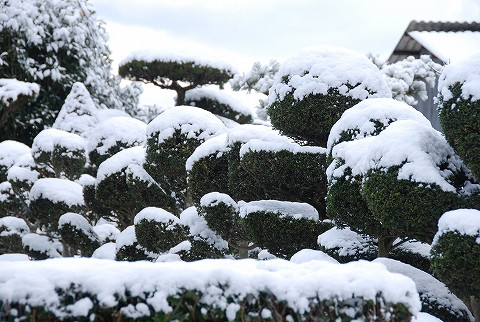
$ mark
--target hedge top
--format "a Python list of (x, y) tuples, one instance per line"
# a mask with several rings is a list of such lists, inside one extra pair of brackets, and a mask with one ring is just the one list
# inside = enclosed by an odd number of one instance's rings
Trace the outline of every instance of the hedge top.
[(0, 142), (0, 166), (4, 166), (8, 169), (16, 163), (17, 159), (23, 155), (30, 154), (30, 147), (20, 142), (15, 141), (11, 140), (8, 140)]
[(476, 243), (480, 244), (480, 211), (475, 209), (458, 209), (456, 210), (449, 211), (443, 214), (438, 223), (438, 231), (434, 238), (433, 245), (437, 242), (441, 235), (445, 234), (449, 232), (457, 232), (462, 235), (464, 235), (476, 237)]
[(54, 203), (58, 203), (62, 202), (69, 206), (84, 206), (83, 187), (79, 184), (73, 181), (55, 178), (41, 178), (35, 182), (30, 191), (29, 197), (30, 201), (40, 198), (47, 199)]
[(456, 63), (445, 66), (438, 80), (438, 89), (439, 95), (443, 96), (443, 101), (447, 101), (453, 97), (452, 93), (450, 92), (449, 87), (456, 83), (462, 84), (462, 97), (466, 100), (470, 99), (471, 95), (471, 101), (477, 101), (480, 97), (480, 54), (476, 54), (472, 56)]
[(326, 95), (330, 88), (337, 88), (341, 94), (356, 99), (363, 100), (370, 97), (391, 97), (391, 91), (378, 69), (368, 58), (361, 54), (347, 49), (328, 46), (318, 46), (303, 49), (284, 62), (275, 77), (275, 81), (270, 91), (268, 100), (269, 105), (278, 100), (283, 100), (287, 94), (292, 92), (295, 100), (301, 100), (310, 94), (321, 94)]
[(251, 108), (241, 101), (233, 97), (231, 93), (225, 93), (224, 91), (210, 88), (200, 87), (202, 88), (195, 88), (186, 92), (185, 97), (185, 101), (193, 101), (200, 100), (203, 98), (205, 98), (216, 101), (221, 104), (227, 105), (236, 112), (246, 115), (254, 116), (254, 112)]

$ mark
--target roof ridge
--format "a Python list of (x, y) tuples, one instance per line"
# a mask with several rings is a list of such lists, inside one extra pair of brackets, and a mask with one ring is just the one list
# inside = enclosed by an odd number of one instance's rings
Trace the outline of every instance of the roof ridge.
[(405, 32), (416, 31), (480, 31), (480, 22), (452, 22), (430, 21), (420, 21), (412, 20), (408, 26)]

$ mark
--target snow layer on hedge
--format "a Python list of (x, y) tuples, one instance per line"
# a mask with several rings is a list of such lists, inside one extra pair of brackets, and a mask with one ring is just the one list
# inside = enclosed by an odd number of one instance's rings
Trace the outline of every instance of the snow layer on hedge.
[(243, 218), (247, 217), (250, 213), (257, 212), (272, 212), (280, 215), (280, 217), (289, 216), (298, 219), (304, 218), (312, 220), (319, 220), (318, 211), (312, 206), (306, 203), (293, 202), (273, 200), (260, 200), (258, 201), (252, 201), (247, 203), (242, 201), (239, 202), (238, 205), (240, 209), (240, 216)]
[(92, 255), (92, 258), (101, 259), (115, 260), (116, 258), (116, 245), (114, 242), (110, 242), (103, 245), (96, 249)]
[(323, 233), (318, 236), (317, 243), (327, 249), (339, 249), (338, 254), (341, 256), (354, 256), (371, 250), (371, 245), (374, 240), (367, 236), (361, 235), (351, 230), (347, 227), (343, 229), (341, 229), (334, 227), (329, 230)]
[(472, 102), (480, 99), (480, 54), (476, 54), (468, 58), (460, 61), (456, 63), (445, 66), (438, 80), (438, 92), (443, 96), (443, 100), (446, 101), (454, 97), (448, 88), (456, 83), (460, 83), (462, 86), (462, 97), (466, 100), (471, 99)]
[(70, 225), (75, 228), (79, 230), (82, 230), (90, 239), (94, 240), (98, 240), (93, 228), (87, 220), (81, 215), (76, 213), (68, 212), (59, 217), (58, 228), (61, 229), (63, 225), (69, 224)]
[(30, 191), (29, 199), (32, 201), (40, 198), (47, 199), (55, 203), (63, 202), (69, 206), (84, 206), (83, 190), (82, 186), (78, 183), (63, 179), (53, 178), (41, 178), (34, 183)]
[[(41, 305), (52, 311), (57, 317), (65, 317), (67, 313), (59, 306), (60, 300), (55, 288), (68, 288), (71, 284), (82, 285), (82, 292), (95, 295), (101, 306), (111, 307), (119, 304), (116, 295), (124, 296), (126, 290), (130, 291), (130, 297), (140, 296), (144, 298), (146, 293), (153, 294), (145, 300), (156, 311), (170, 312), (172, 308), (167, 305), (167, 296), (175, 294), (182, 289), (199, 291), (202, 296), (201, 301), (218, 307), (223, 310), (227, 310), (229, 296), (243, 298), (248, 294), (256, 295), (261, 291), (270, 291), (280, 301), (285, 300), (291, 308), (302, 313), (309, 310), (309, 298), (331, 299), (329, 298), (348, 299), (354, 296), (374, 301), (380, 291), (387, 302), (404, 303), (414, 315), (418, 313), (421, 306), (414, 282), (403, 275), (388, 272), (383, 264), (363, 261), (353, 262), (345, 264), (335, 264), (324, 261), (314, 261), (298, 264), (283, 260), (258, 261), (249, 259), (239, 261), (231, 260), (205, 260), (194, 262), (185, 262), (153, 263), (144, 261), (134, 262), (119, 262), (89, 258), (65, 258), (31, 262), (11, 262), (0, 266), (0, 302), (19, 302), (34, 306)], [(238, 307), (229, 306), (233, 317)], [(224, 286), (223, 294), (217, 285)]]
[[(47, 236), (43, 235), (39, 235), (34, 233), (29, 233), (22, 237), (22, 242), (25, 247), (28, 246), (31, 251), (37, 251), (46, 254), (50, 258), (59, 258), (62, 256), (58, 252), (54, 245)], [(6, 281), (7, 283), (10, 281)]]
[(275, 152), (286, 151), (290, 152), (294, 154), (301, 153), (326, 154), (326, 149), (322, 147), (310, 146), (301, 146), (297, 143), (285, 142), (266, 142), (259, 139), (252, 139), (242, 146), (240, 150), (240, 157), (243, 157), (244, 154), (250, 152), (258, 152), (262, 151)]
[(52, 127), (53, 128), (66, 131), (72, 133), (78, 134), (85, 138), (89, 136), (90, 133), (96, 125), (97, 121), (94, 115), (97, 109), (88, 91), (83, 83), (78, 82), (73, 84), (72, 88), (65, 101)]
[(182, 134), (186, 134), (188, 138), (197, 138), (202, 140), (206, 140), (211, 137), (218, 135), (226, 131), (225, 125), (212, 113), (203, 109), (191, 106), (176, 106), (162, 113), (149, 123), (146, 130), (147, 137), (151, 137), (154, 135), (158, 135), (158, 142), (160, 143), (172, 136), (176, 129), (180, 130)]
[(108, 150), (119, 142), (127, 145), (128, 146), (133, 146), (144, 145), (146, 142), (146, 129), (147, 125), (142, 121), (132, 118), (118, 116), (116, 117), (112, 117), (98, 124), (94, 129), (88, 140), (88, 153), (95, 149), (101, 155), (106, 154)]
[[(355, 141), (343, 142), (335, 146), (332, 151), (332, 155), (335, 159), (327, 169), (327, 176), (330, 181), (342, 176), (347, 167), (351, 168), (353, 176), (366, 174), (371, 169), (380, 169), (403, 165), (399, 168), (398, 180), (408, 180), (427, 183), (436, 184), (446, 191), (457, 191), (454, 187), (445, 179), (452, 174), (452, 170), (458, 170), (465, 166), (448, 144), (442, 134), (431, 127), (413, 120), (402, 120), (394, 122), (378, 135)], [(449, 162), (449, 168), (441, 171), (438, 166), (447, 161)], [(337, 167), (339, 159), (344, 160), (345, 163)]]
[(40, 90), (40, 86), (35, 83), (31, 83), (20, 81), (16, 79), (10, 79), (0, 78), (0, 101), (7, 106), (11, 103), (16, 101), (20, 95), (29, 96), (34, 96), (39, 94)]
[(1, 228), (5, 229), (4, 231), (0, 232), (0, 236), (8, 236), (13, 234), (17, 234), (21, 236), (22, 237), (30, 232), (30, 230), (26, 223), (23, 219), (15, 217), (9, 216), (1, 218), (0, 219), (0, 230)]
[(192, 53), (165, 51), (139, 50), (133, 52), (125, 58), (119, 63), (120, 67), (134, 61), (144, 61), (149, 63), (154, 61), (167, 62), (175, 62), (180, 64), (187, 63), (193, 63), (197, 67), (210, 67), (222, 70), (229, 71), (233, 74), (239, 73), (238, 72), (235, 67), (228, 63), (220, 60), (210, 58), (198, 53)]
[(439, 220), (438, 225), (438, 230), (434, 238), (433, 244), (435, 244), (440, 236), (449, 232), (457, 232), (463, 235), (471, 236), (476, 237), (476, 242), (480, 245), (480, 211), (475, 209), (458, 209), (444, 213)]
[(104, 224), (98, 224), (93, 227), (93, 229), (98, 236), (101, 242), (102, 243), (103, 243), (108, 239), (112, 240), (116, 240), (118, 235), (120, 234), (120, 230), (113, 225), (111, 224), (106, 223)]
[(463, 317), (463, 312), (467, 312), (469, 314), (468, 318), (473, 322), (475, 318), (471, 315), (467, 306), (446, 287), (446, 285), (427, 273), (410, 265), (401, 262), (396, 260), (385, 258), (378, 258), (373, 261), (385, 265), (389, 272), (401, 274), (410, 278), (415, 282), (418, 292), (421, 293), (421, 298), (429, 299), (427, 301), (435, 301), (439, 307), (442, 307), (459, 317)]
[(19, 157), (25, 154), (29, 154), (31, 150), (28, 146), (20, 142), (15, 141), (11, 140), (7, 140), (0, 142), (0, 166), (4, 166), (7, 168), (13, 166)]
[(117, 236), (116, 243), (116, 251), (118, 251), (121, 247), (126, 246), (130, 246), (134, 244), (137, 240), (135, 233), (135, 227), (136, 226), (132, 225), (126, 228)]
[(200, 202), (201, 206), (208, 207), (215, 206), (222, 202), (227, 205), (229, 205), (237, 209), (238, 205), (238, 204), (227, 194), (216, 192), (212, 192), (204, 195), (200, 200)]
[[(391, 97), (391, 91), (378, 69), (368, 58), (361, 54), (347, 49), (328, 46), (318, 46), (303, 49), (284, 62), (276, 76), (268, 98), (268, 103), (271, 104), (277, 100), (283, 100), (286, 95), (293, 92), (293, 97), (298, 101), (311, 94), (326, 94), (330, 88), (336, 88), (343, 95), (356, 99), (363, 100), (370, 97)], [(283, 82), (284, 77), (288, 78), (287, 84)], [(350, 90), (346, 85), (356, 86)]]
[(231, 129), (227, 133), (227, 144), (230, 146), (237, 142), (245, 143), (253, 139), (258, 139), (265, 142), (292, 143), (295, 142), (289, 138), (285, 136), (280, 135), (279, 132), (269, 127), (261, 125), (245, 124), (244, 125), (240, 125)]
[(53, 152), (55, 145), (57, 144), (70, 150), (79, 150), (86, 149), (86, 142), (81, 136), (61, 130), (51, 128), (43, 130), (34, 138), (31, 151), (34, 157), (40, 153), (49, 153)]
[(419, 111), (403, 102), (387, 98), (373, 98), (365, 100), (346, 110), (339, 119), (333, 126), (330, 132), (327, 144), (327, 149), (330, 150), (332, 145), (340, 141), (341, 133), (350, 130), (357, 130), (360, 132), (356, 134), (355, 140), (371, 136), (376, 130), (374, 121), (379, 121), (386, 127), (391, 121), (404, 120), (414, 120), (427, 126), (431, 126), (430, 121)]
[(17, 166), (12, 166), (7, 172), (7, 180), (12, 181), (24, 181), (29, 183), (33, 183), (38, 180), (39, 172), (35, 170), (32, 170), (28, 168), (25, 168)]
[(196, 100), (200, 100), (204, 98), (217, 101), (221, 104), (227, 105), (233, 110), (239, 113), (246, 115), (254, 116), (254, 111), (243, 103), (243, 102), (235, 98), (231, 95), (224, 91), (210, 88), (203, 87), (201, 88), (197, 88), (187, 91), (185, 95), (185, 101)]
[(306, 249), (302, 249), (291, 257), (290, 261), (294, 263), (299, 264), (314, 260), (321, 260), (336, 264), (339, 264), (339, 262), (325, 253), (321, 251), (317, 250)]
[(229, 150), (227, 143), (227, 135), (228, 134), (224, 133), (217, 136), (211, 138), (205, 141), (199, 146), (195, 150), (190, 157), (186, 160), (186, 170), (189, 171), (192, 169), (194, 163), (198, 161), (202, 158), (206, 157), (214, 153), (216, 153), (217, 158), (222, 157), (223, 153)]
[(117, 153), (100, 164), (99, 169), (98, 167), (96, 182), (97, 184), (109, 176), (116, 172), (118, 172), (127, 167), (131, 164), (142, 166), (145, 161), (145, 150), (143, 146), (138, 146), (136, 147), (128, 148), (121, 151)]
[(175, 216), (169, 212), (161, 208), (153, 207), (147, 207), (140, 211), (134, 218), (134, 225), (137, 225), (141, 220), (145, 219), (149, 221), (153, 221), (161, 223), (167, 223), (172, 222), (173, 225), (179, 223), (179, 218)]
[(224, 249), (228, 249), (228, 242), (223, 239), (208, 227), (206, 220), (202, 217), (198, 215), (196, 208), (192, 206), (183, 211), (180, 215), (180, 223), (189, 227), (190, 231), (190, 235), (195, 236), (199, 236), (205, 239), (208, 243), (212, 245), (216, 248), (220, 250)]

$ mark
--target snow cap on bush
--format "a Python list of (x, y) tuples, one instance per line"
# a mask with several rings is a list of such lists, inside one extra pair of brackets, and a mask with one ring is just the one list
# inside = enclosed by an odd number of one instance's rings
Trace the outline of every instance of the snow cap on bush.
[(41, 178), (35, 182), (30, 191), (30, 196), (29, 194), (30, 201), (41, 198), (50, 200), (54, 203), (58, 203), (62, 202), (69, 206), (84, 206), (83, 190), (82, 186), (78, 183), (67, 180), (52, 178)]
[(439, 78), (438, 85), (438, 93), (443, 96), (443, 101), (446, 101), (454, 97), (453, 96), (449, 88), (456, 83), (460, 83), (462, 86), (462, 98), (466, 100), (477, 101), (480, 97), (480, 54), (476, 54), (468, 58), (452, 64), (445, 66)]

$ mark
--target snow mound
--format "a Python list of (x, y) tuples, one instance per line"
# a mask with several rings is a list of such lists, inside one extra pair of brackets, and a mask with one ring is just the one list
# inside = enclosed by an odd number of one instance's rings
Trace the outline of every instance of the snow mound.
[(30, 191), (29, 200), (32, 201), (41, 198), (47, 199), (55, 203), (63, 202), (70, 207), (75, 206), (84, 206), (83, 190), (82, 186), (78, 183), (67, 180), (54, 178), (41, 178), (34, 183)]
[(362, 253), (363, 252), (369, 252), (371, 249), (372, 240), (370, 237), (358, 234), (354, 232), (347, 227), (343, 229), (341, 229), (334, 227), (329, 230), (323, 233), (318, 236), (317, 243), (327, 249), (339, 249), (338, 254), (341, 256), (354, 256)]
[(480, 244), (480, 211), (475, 209), (459, 209), (445, 212), (439, 220), (438, 225), (438, 229), (437, 233), (434, 238), (433, 245), (437, 242), (440, 236), (449, 232), (457, 232), (463, 235), (472, 236), (477, 237), (476, 242)]
[(127, 167), (131, 164), (142, 166), (145, 161), (145, 150), (143, 146), (138, 146), (136, 147), (128, 148), (121, 151), (117, 153), (100, 164), (97, 174), (96, 182), (97, 184), (113, 173), (118, 172)]
[(261, 200), (259, 201), (254, 201), (246, 203), (247, 202), (240, 201), (238, 205), (240, 209), (240, 216), (243, 218), (247, 217), (250, 213), (262, 211), (275, 213), (280, 215), (280, 217), (289, 216), (298, 219), (304, 218), (318, 221), (319, 219), (318, 211), (312, 206), (306, 203), (293, 202), (272, 200)]
[(229, 130), (227, 134), (227, 145), (232, 146), (235, 142), (245, 143), (253, 139), (258, 139), (265, 142), (294, 143), (294, 141), (287, 137), (283, 136), (277, 131), (269, 127), (261, 125), (247, 124), (243, 124), (245, 125), (240, 125)]
[[(328, 46), (307, 47), (294, 55), (283, 63), (279, 71), (275, 76), (275, 81), (270, 91), (267, 103), (271, 104), (278, 100), (283, 100), (287, 94), (292, 93), (295, 100), (300, 100), (311, 94), (321, 94), (326, 95), (330, 88), (336, 88), (342, 95), (361, 100), (372, 97), (391, 97), (391, 91), (378, 69), (369, 59), (359, 53), (347, 49)], [(284, 78), (288, 79), (285, 84)]]
[(29, 83), (17, 80), (18, 79), (10, 79), (0, 78), (0, 101), (7, 106), (16, 101), (20, 95), (29, 96), (34, 96), (39, 94), (40, 90), (40, 86), (35, 83)]
[(211, 138), (205, 141), (195, 149), (195, 150), (187, 160), (186, 163), (186, 170), (188, 171), (192, 170), (193, 164), (201, 159), (210, 155), (216, 153), (217, 157), (221, 157), (223, 154), (229, 150), (227, 143), (227, 135), (228, 134), (224, 133), (217, 136)]
[(78, 135), (61, 130), (50, 128), (42, 131), (34, 138), (31, 151), (34, 158), (38, 158), (42, 153), (53, 153), (54, 148), (57, 144), (70, 150), (86, 150), (86, 144), (85, 139)]
[(241, 101), (233, 97), (229, 94), (224, 91), (208, 88), (202, 87), (204, 88), (197, 88), (187, 91), (185, 95), (185, 101), (200, 100), (203, 98), (205, 98), (216, 101), (221, 104), (227, 105), (236, 112), (246, 115), (254, 116), (253, 110), (247, 106)]
[(30, 231), (29, 227), (23, 219), (15, 217), (8, 216), (6, 217), (0, 218), (0, 228), (6, 229), (2, 231), (1, 230), (0, 235), (1, 237), (8, 236), (14, 234), (16, 234), (22, 237), (29, 233)]
[(17, 161), (19, 157), (26, 154), (30, 154), (31, 148), (26, 145), (20, 142), (15, 141), (11, 140), (6, 140), (1, 142), (0, 143), (0, 168), (1, 166), (9, 168), (14, 165)]
[(179, 223), (179, 218), (175, 216), (169, 212), (161, 208), (151, 207), (147, 207), (140, 211), (134, 218), (134, 225), (137, 225), (141, 220), (145, 219), (149, 221), (153, 221), (161, 223), (167, 223), (172, 222), (173, 225)]
[(325, 261), (336, 264), (339, 264), (339, 262), (325, 253), (321, 251), (308, 249), (303, 249), (291, 256), (290, 262), (292, 262), (298, 264), (304, 263), (309, 261), (316, 260)]

